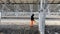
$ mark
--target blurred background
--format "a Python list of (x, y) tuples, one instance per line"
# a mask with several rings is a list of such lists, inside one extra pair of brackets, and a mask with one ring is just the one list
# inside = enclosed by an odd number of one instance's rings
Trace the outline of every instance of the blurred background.
[[(39, 19), (39, 9), (40, 5), (39, 2), (40, 4), (39, 0), (0, 0), (0, 30), (1, 34), (27, 34), (31, 34), (30, 25), (29, 27), (30, 23), (31, 14), (34, 13), (35, 16), (34, 16), (36, 23), (34, 23), (34, 27), (32, 28), (33, 32), (32, 34), (38, 34), (39, 34), (38, 29), (38, 25), (39, 21), (38, 23)], [(46, 18), (45, 23), (46, 27), (45, 28), (47, 33), (50, 34), (56, 34), (56, 33), (60, 34), (60, 0), (46, 0), (48, 1), (47, 5), (48, 3), (48, 11), (46, 11)], [(31, 11), (32, 9), (32, 13)], [(26, 33), (26, 32), (27, 32), (28, 33)], [(36, 32), (37, 33), (35, 33), (35, 32)]]

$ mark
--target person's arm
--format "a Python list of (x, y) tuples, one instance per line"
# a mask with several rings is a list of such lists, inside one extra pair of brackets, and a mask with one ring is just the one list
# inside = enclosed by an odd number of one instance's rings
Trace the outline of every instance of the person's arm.
[(34, 20), (36, 24), (37, 22), (38, 24), (37, 20)]

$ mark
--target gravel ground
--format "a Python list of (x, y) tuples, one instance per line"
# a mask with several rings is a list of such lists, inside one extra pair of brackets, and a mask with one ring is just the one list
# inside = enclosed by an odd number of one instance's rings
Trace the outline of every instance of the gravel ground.
[(60, 26), (56, 25), (52, 26), (48, 26), (48, 24), (45, 29), (45, 33), (48, 34), (60, 34)]
[[(20, 29), (15, 25), (14, 27), (16, 28), (13, 28), (13, 26), (11, 28), (2, 28), (0, 27), (0, 34), (39, 34), (38, 27), (37, 26), (35, 26), (31, 28), (29, 26), (26, 26), (26, 27), (25, 26), (21, 26)], [(16, 27), (15, 26), (16, 26)]]

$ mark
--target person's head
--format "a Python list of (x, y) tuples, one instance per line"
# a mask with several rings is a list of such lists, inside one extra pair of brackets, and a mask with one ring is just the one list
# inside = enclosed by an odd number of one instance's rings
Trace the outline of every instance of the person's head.
[(34, 16), (34, 14), (31, 15)]

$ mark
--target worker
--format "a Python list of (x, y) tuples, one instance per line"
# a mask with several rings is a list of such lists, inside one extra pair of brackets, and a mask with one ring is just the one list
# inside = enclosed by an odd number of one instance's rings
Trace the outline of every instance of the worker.
[(32, 14), (31, 17), (30, 27), (33, 27), (34, 21), (34, 14)]

